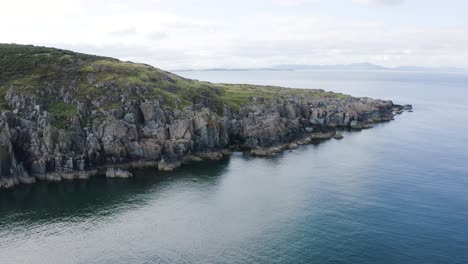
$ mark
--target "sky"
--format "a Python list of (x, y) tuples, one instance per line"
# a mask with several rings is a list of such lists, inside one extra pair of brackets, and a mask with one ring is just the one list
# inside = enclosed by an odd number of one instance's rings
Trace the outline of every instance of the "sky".
[(220, 68), (253, 68), (284, 64), (303, 64), (324, 65), (368, 62), (390, 67), (402, 66), (449, 67), (468, 67), (468, 1), (464, 0), (243, 0), (43, 0), (0, 0), (0, 42), (5, 43), (31, 44), (61, 48), (87, 53), (114, 57), (124, 60), (147, 63), (166, 70)]

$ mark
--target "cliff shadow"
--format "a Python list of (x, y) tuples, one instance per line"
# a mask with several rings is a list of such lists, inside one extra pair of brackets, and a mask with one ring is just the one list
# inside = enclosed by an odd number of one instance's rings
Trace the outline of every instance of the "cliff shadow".
[(82, 180), (55, 182), (40, 182), (30, 185), (21, 185), (15, 188), (0, 190), (0, 223), (15, 221), (34, 221), (38, 219), (42, 220), (66, 217), (86, 217), (95, 212), (106, 213), (116, 213), (133, 207), (145, 204), (160, 192), (168, 189), (175, 188), (182, 183), (185, 187), (198, 189), (202, 188), (207, 189), (214, 187), (218, 184), (229, 164), (229, 158), (218, 161), (209, 161), (195, 162), (182, 167), (173, 172), (160, 172), (155, 169), (141, 169), (133, 171), (135, 177), (128, 179), (112, 179), (101, 176), (94, 177), (88, 180)]

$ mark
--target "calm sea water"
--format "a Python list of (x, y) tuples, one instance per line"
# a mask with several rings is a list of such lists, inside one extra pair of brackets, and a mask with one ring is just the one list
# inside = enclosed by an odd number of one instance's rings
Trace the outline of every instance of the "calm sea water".
[(125, 180), (97, 178), (91, 180), (65, 183), (41, 183), (0, 192), (0, 263), (284, 263), (402, 263), (441, 264), (468, 263), (468, 75), (453, 74), (338, 72), (181, 72), (182, 76), (217, 82), (271, 84), (293, 87), (321, 88), (359, 96), (369, 96), (413, 104), (415, 111), (398, 116), (395, 121), (379, 125), (370, 130), (346, 133), (342, 141), (333, 140), (287, 152), (275, 158), (251, 158), (236, 152), (228, 161), (195, 164), (172, 173), (161, 173), (153, 171), (137, 171), (135, 179)]

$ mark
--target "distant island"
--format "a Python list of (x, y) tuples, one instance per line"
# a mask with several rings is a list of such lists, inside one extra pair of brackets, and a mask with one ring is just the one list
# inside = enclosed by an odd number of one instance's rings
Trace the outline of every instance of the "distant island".
[[(316, 65), (294, 64), (275, 65), (270, 67), (256, 68), (218, 68), (202, 69), (199, 71), (250, 71), (254, 70), (275, 71), (304, 71), (308, 70), (312, 71), (316, 70), (317, 71), (386, 71), (413, 72), (435, 72), (458, 73), (468, 73), (468, 69), (452, 67), (430, 67), (408, 66), (390, 67), (386, 67), (370, 63), (355, 63), (353, 64), (346, 64), (324, 65)], [(196, 71), (198, 70), (186, 69), (176, 70), (181, 72), (186, 71)]]
[(336, 132), (336, 128), (359, 129), (370, 128), (373, 123), (392, 120), (395, 115), (412, 108), (383, 100), (357, 97), (314, 89), (299, 89), (241, 84), (217, 84), (187, 79), (148, 65), (121, 61), (112, 58), (83, 54), (65, 50), (27, 45), (0, 44), (0, 187), (7, 188), (40, 180), (55, 181), (85, 179), (95, 175), (105, 175), (109, 177), (125, 178), (133, 176), (129, 169), (147, 167), (168, 171), (190, 162), (221, 159), (234, 150), (244, 151), (252, 155), (267, 156), (319, 140), (332, 138), (341, 139), (341, 135)]

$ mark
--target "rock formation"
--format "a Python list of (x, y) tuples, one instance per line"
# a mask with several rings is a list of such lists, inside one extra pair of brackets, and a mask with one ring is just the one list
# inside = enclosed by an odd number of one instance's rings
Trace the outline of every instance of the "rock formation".
[[(287, 148), (293, 148), (317, 139), (343, 138), (335, 132), (337, 128), (361, 129), (370, 127), (372, 123), (392, 120), (394, 115), (412, 107), (396, 105), (389, 101), (366, 98), (358, 98), (316, 90), (309, 91), (275, 87), (245, 86), (245, 90), (254, 89), (256, 96), (248, 96), (240, 103), (232, 96), (240, 86), (219, 85), (188, 80), (147, 66), (129, 65), (111, 59), (111, 66), (92, 56), (91, 63), (82, 58), (72, 62), (73, 66), (56, 69), (56, 65), (45, 65), (54, 72), (50, 76), (34, 68), (18, 77), (5, 77), (0, 85), (4, 90), (4, 108), (0, 116), (0, 187), (11, 187), (20, 183), (32, 183), (38, 180), (56, 181), (86, 178), (101, 173), (109, 177), (126, 178), (133, 176), (124, 169), (140, 167), (153, 167), (162, 170), (173, 170), (186, 161), (219, 159), (229, 154), (227, 148), (249, 151), (252, 155), (268, 156)], [(134, 72), (128, 73), (128, 67), (144, 80), (126, 83), (105, 76), (109, 72), (120, 78), (127, 76), (133, 81)], [(34, 75), (35, 80), (27, 89), (17, 81)], [(271, 96), (268, 89), (276, 91), (275, 95)], [(154, 71), (156, 77), (145, 76)], [(200, 89), (188, 95), (190, 89)], [(155, 89), (152, 83), (159, 83)]]

